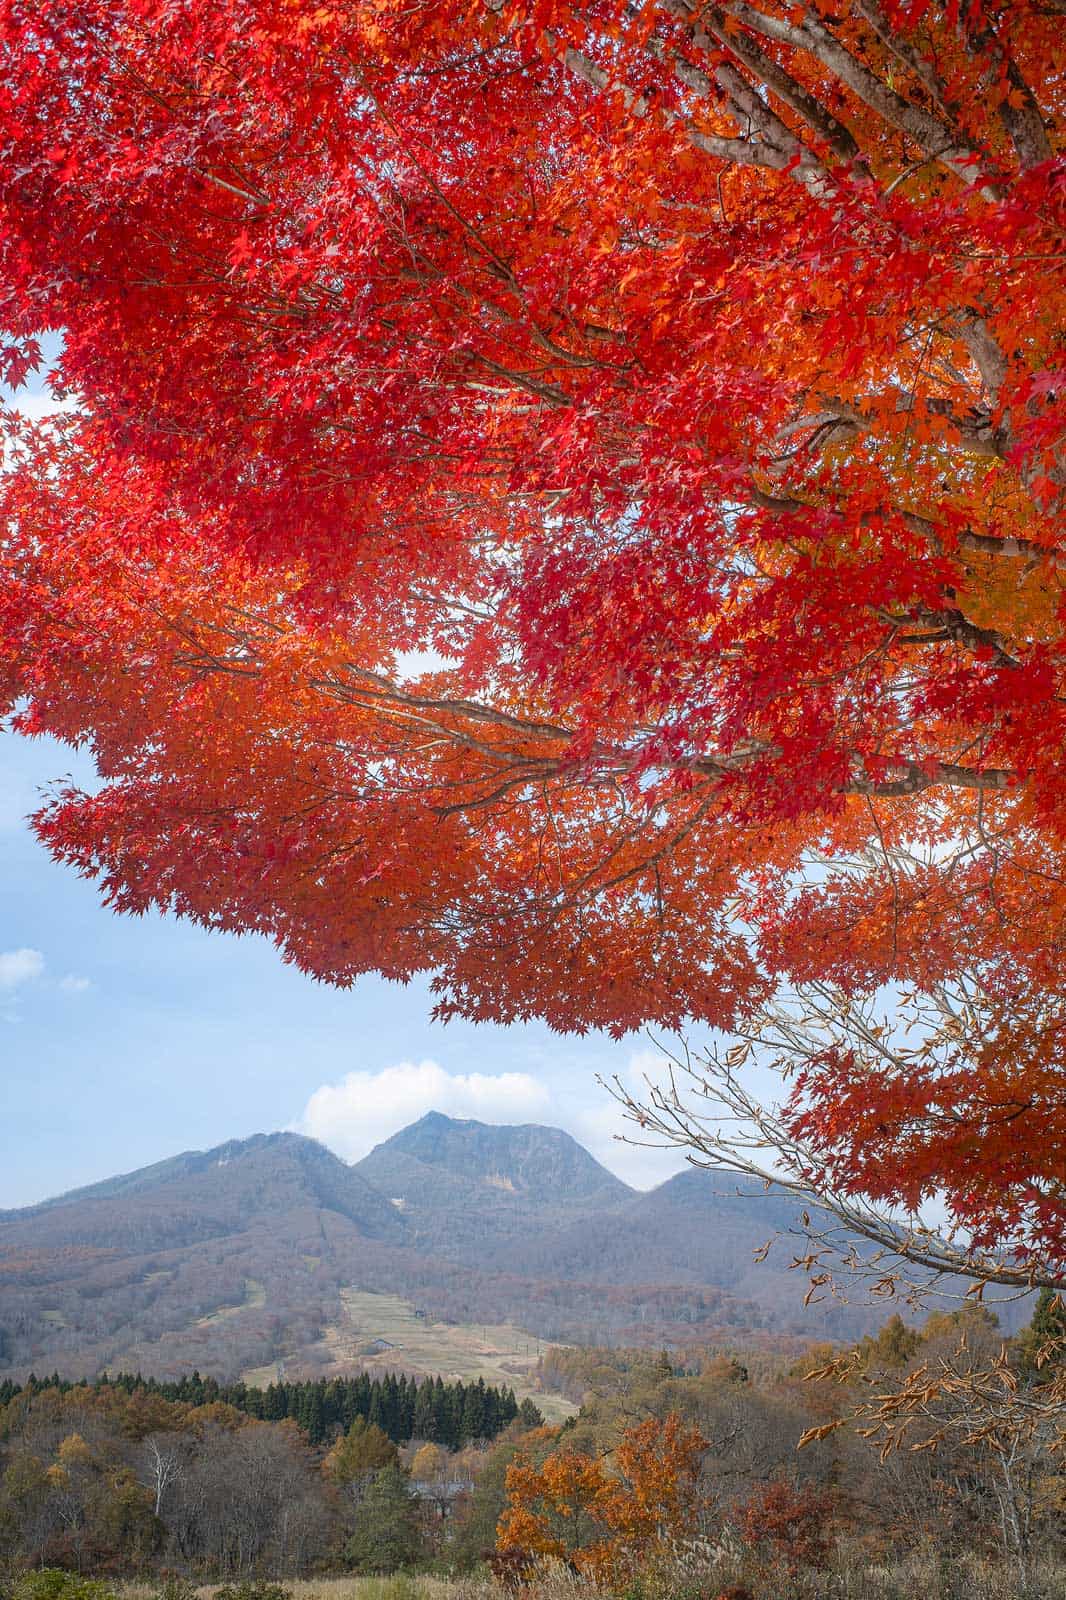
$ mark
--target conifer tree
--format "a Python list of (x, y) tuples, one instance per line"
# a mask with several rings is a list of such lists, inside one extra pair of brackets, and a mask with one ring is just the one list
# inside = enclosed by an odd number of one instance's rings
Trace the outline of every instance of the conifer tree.
[(406, 1475), (396, 1463), (380, 1469), (375, 1475), (357, 1510), (355, 1527), (346, 1547), (347, 1559), (355, 1570), (367, 1573), (390, 1573), (415, 1564), (421, 1550), (417, 1502), (409, 1488)]
[(427, 1378), (419, 1387), (413, 1413), (412, 1430), (412, 1437), (429, 1441), (434, 1440), (437, 1430), (437, 1411), (435, 1403), (435, 1390), (432, 1380)]
[(480, 1379), (477, 1385), (467, 1387), (463, 1400), (459, 1433), (461, 1442), (476, 1442), (485, 1438), (487, 1426), (484, 1386)]

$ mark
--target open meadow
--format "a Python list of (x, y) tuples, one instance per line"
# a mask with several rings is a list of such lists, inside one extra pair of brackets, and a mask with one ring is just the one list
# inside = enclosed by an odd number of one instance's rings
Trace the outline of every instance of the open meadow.
[[(541, 1388), (534, 1378), (535, 1368), (548, 1347), (545, 1341), (511, 1323), (446, 1323), (432, 1317), (411, 1302), (396, 1295), (347, 1288), (340, 1291), (344, 1317), (324, 1328), (316, 1351), (316, 1371), (331, 1375), (357, 1370), (381, 1375), (399, 1370), (421, 1377), (428, 1376), (513, 1388), (517, 1399), (532, 1398), (546, 1420), (560, 1423), (576, 1413), (577, 1406), (562, 1395)], [(240, 1375), (245, 1383), (264, 1388), (284, 1377), (284, 1363), (278, 1361), (247, 1369)]]

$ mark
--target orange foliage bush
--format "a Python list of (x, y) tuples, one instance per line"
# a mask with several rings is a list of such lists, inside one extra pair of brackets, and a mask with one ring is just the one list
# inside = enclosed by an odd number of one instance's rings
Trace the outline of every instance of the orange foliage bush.
[(777, 1567), (784, 1566), (792, 1573), (803, 1567), (822, 1568), (826, 1563), (833, 1543), (827, 1530), (833, 1507), (831, 1495), (808, 1486), (798, 1488), (784, 1480), (776, 1479), (758, 1487), (746, 1501), (734, 1509), (731, 1518), (743, 1541), (757, 1557)]
[(549, 1457), (540, 1468), (518, 1461), (507, 1470), (509, 1505), (498, 1527), (498, 1551), (531, 1561), (548, 1558), (564, 1561), (598, 1583), (614, 1582), (645, 1559), (677, 1542), (691, 1530), (696, 1506), (698, 1476), (707, 1441), (675, 1413), (663, 1420), (652, 1418), (628, 1430), (609, 1465), (604, 1459), (566, 1450)]

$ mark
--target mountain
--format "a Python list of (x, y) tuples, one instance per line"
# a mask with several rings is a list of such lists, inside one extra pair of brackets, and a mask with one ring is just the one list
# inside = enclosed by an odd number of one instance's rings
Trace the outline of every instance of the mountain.
[[(350, 1167), (314, 1141), (289, 1132), (263, 1135), (181, 1155), (22, 1210), (0, 1213), (0, 1378), (56, 1369), (73, 1376), (123, 1368), (169, 1377), (195, 1368), (225, 1379), (246, 1371), (295, 1377), (346, 1370), (373, 1349), (384, 1364), (420, 1370), (456, 1367), (496, 1329), (498, 1364), (506, 1374), (516, 1353), (534, 1362), (536, 1339), (590, 1343), (799, 1342), (860, 1334), (884, 1321), (885, 1309), (823, 1302), (804, 1309), (805, 1276), (789, 1269), (788, 1231), (796, 1227), (798, 1204), (783, 1192), (739, 1192), (721, 1177), (693, 1169), (643, 1195), (628, 1188), (563, 1131), (535, 1125), (496, 1127), (430, 1113)], [(787, 1236), (762, 1265), (753, 1256), (777, 1231)]]
[(555, 1207), (575, 1203), (588, 1207), (610, 1205), (632, 1196), (634, 1191), (597, 1162), (580, 1144), (562, 1130), (538, 1125), (493, 1126), (431, 1112), (376, 1147), (355, 1169), (379, 1187), (402, 1189), (408, 1198), (429, 1201), (438, 1193), (451, 1192), (451, 1185), (465, 1182), (492, 1191), (519, 1194), (530, 1201)]
[(600, 1165), (586, 1150), (562, 1130), (536, 1125), (500, 1126), (451, 1119), (434, 1111), (379, 1145), (352, 1169), (390, 1198), (410, 1227), (414, 1247), (482, 1267), (490, 1257), (512, 1266), (516, 1242), (532, 1236), (548, 1240), (556, 1229), (594, 1213), (614, 1209), (635, 1193)]
[(288, 1132), (226, 1143), (206, 1152), (190, 1152), (22, 1210), (0, 1214), (0, 1373), (55, 1366), (72, 1375), (121, 1366), (170, 1375), (196, 1367), (219, 1374), (313, 1343), (320, 1335), (324, 1316), (336, 1309), (339, 1284), (354, 1281), (365, 1258), (407, 1245), (408, 1225), (386, 1196), (315, 1141)]
[(171, 1249), (240, 1232), (251, 1220), (287, 1219), (305, 1209), (327, 1209), (346, 1219), (367, 1237), (401, 1241), (407, 1229), (395, 1207), (361, 1175), (315, 1141), (293, 1133), (277, 1133), (224, 1144), (206, 1152), (187, 1152), (137, 1171), (82, 1188), (21, 1211), (0, 1212), (0, 1236), (6, 1249), (23, 1241), (30, 1246), (89, 1246), (116, 1250)]
[[(545, 1241), (530, 1239), (518, 1254), (517, 1262), (532, 1269), (544, 1264), (544, 1245), (550, 1249), (553, 1268), (557, 1276), (615, 1283), (641, 1281), (652, 1259), (660, 1273), (676, 1283), (709, 1283), (746, 1293), (760, 1290), (760, 1274), (752, 1253), (777, 1233), (785, 1236), (796, 1229), (799, 1207), (786, 1191), (738, 1181), (726, 1174), (694, 1169), (676, 1175), (648, 1193), (632, 1194), (628, 1203), (615, 1213), (585, 1217)], [(780, 1286), (772, 1272), (769, 1277), (772, 1300), (780, 1300)]]

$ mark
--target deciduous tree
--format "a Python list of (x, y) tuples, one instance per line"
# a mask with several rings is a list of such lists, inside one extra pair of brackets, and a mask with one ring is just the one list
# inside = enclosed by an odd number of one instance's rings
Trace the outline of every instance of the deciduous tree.
[[(882, 1462), (903, 1449), (918, 1451), (963, 1448), (988, 1468), (1003, 1551), (1011, 1559), (1023, 1591), (1030, 1581), (1034, 1530), (1040, 1509), (1042, 1481), (1055, 1474), (1066, 1442), (1066, 1374), (1060, 1366), (1045, 1382), (1020, 1381), (1005, 1343), (995, 1355), (972, 1349), (964, 1331), (952, 1348), (937, 1353), (934, 1341), (924, 1360), (914, 1365), (898, 1388), (887, 1387), (853, 1407), (848, 1418), (811, 1428), (802, 1436), (801, 1444), (824, 1438), (849, 1421), (859, 1425), (859, 1432), (880, 1451)], [(862, 1357), (857, 1352), (834, 1363), (842, 1381)], [(1055, 1340), (1049, 1355), (1062, 1355), (1062, 1340)]]
[(700, 1465), (708, 1442), (674, 1412), (664, 1420), (653, 1417), (627, 1430), (608, 1465), (603, 1458), (561, 1448), (538, 1468), (519, 1460), (507, 1472), (508, 1507), (498, 1526), (497, 1548), (532, 1561), (547, 1558), (566, 1561), (599, 1581), (615, 1579), (680, 1538), (692, 1536)]
[(774, 1479), (756, 1488), (746, 1500), (733, 1508), (732, 1520), (743, 1541), (759, 1558), (778, 1570), (782, 1567), (794, 1576), (802, 1567), (819, 1568), (826, 1564), (833, 1543), (829, 1530), (833, 1509), (832, 1497), (825, 1491), (820, 1492), (807, 1485), (797, 1488), (784, 1479)]
[[(366, 971), (433, 974), (441, 1011), (502, 1020), (539, 1013), (559, 1028), (734, 1020), (762, 1000), (780, 971), (856, 990), (891, 977), (928, 989), (966, 959), (999, 995), (1061, 992), (1063, 933), (1063, 211), (1061, 15), (1044, 0), (946, 6), (890, 0), (555, 3), (331, 4), (295, 11), (288, 0), (1, 0), (0, 269), (8, 378), (26, 374), (42, 326), (66, 331), (59, 384), (81, 397), (75, 421), (22, 434), (5, 478), (0, 691), (20, 727), (92, 744), (104, 782), (92, 795), (63, 787), (37, 821), (42, 838), (128, 912), (160, 905), (216, 927), (264, 932), (300, 967), (342, 985)], [(828, 1075), (805, 1126), (828, 1166), (855, 1159)], [(891, 854), (918, 841), (931, 848), (920, 876), (837, 870), (870, 843)], [(921, 1143), (879, 1170), (905, 1192)], [(1000, 1057), (971, 1065), (977, 1090), (1001, 1073)]]
[(378, 1425), (358, 1416), (346, 1432), (335, 1444), (323, 1461), (323, 1471), (337, 1484), (357, 1483), (372, 1476), (386, 1467), (399, 1465), (399, 1453), (396, 1446)]
[[(612, 1091), (634, 1129), (633, 1142), (678, 1147), (695, 1163), (790, 1189), (804, 1204), (795, 1229), (807, 1238), (797, 1262), (812, 1274), (812, 1293), (829, 1291), (839, 1265), (877, 1291), (919, 1297), (944, 1278), (957, 1296), (960, 1276), (1017, 1288), (1066, 1285), (1066, 1196), (1063, 1185), (1066, 1036), (1061, 998), (1035, 986), (999, 987), (979, 961), (921, 988), (884, 987), (870, 994), (816, 976), (808, 965), (806, 982), (780, 985), (772, 997), (736, 1026), (739, 1041), (698, 1051), (665, 1048), (666, 1079), (640, 1094), (616, 1079)], [(921, 872), (916, 859), (895, 853), (888, 865), (903, 883)]]

